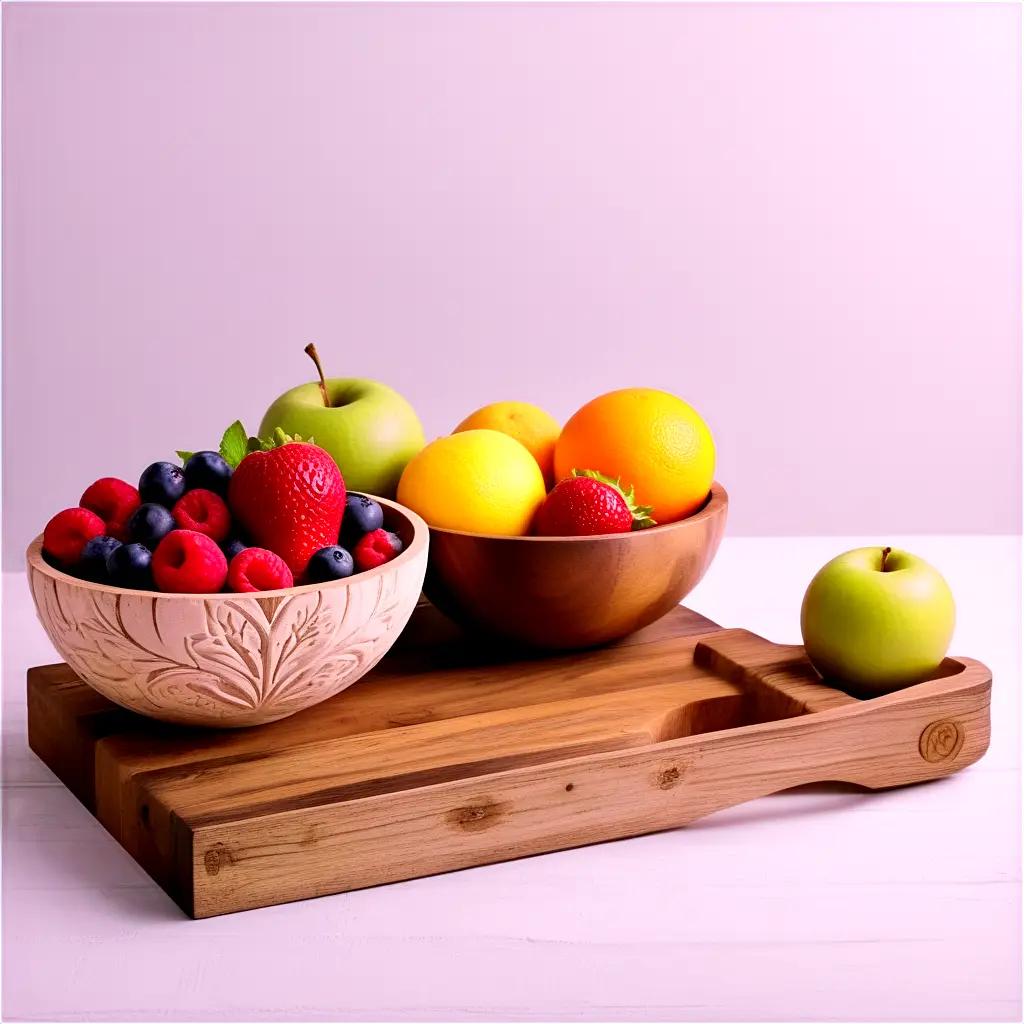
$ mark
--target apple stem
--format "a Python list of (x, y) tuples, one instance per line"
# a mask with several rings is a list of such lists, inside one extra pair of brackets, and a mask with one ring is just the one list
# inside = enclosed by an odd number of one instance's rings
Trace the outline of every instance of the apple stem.
[(882, 549), (881, 564), (881, 571), (883, 572), (887, 571), (886, 561), (888, 556), (891, 552), (892, 548), (888, 546)]
[(325, 407), (331, 408), (331, 403), (327, 388), (325, 376), (315, 343), (311, 342), (305, 346), (304, 351), (313, 361), (316, 367), (319, 377), (319, 386)]

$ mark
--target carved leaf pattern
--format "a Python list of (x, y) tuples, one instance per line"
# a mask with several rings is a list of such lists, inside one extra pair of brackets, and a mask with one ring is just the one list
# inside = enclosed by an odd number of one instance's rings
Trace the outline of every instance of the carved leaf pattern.
[(191, 628), (183, 634), (167, 628), (163, 636), (157, 622), (160, 597), (151, 596), (153, 629), (138, 627), (138, 611), (122, 614), (122, 594), (78, 587), (33, 571), (33, 592), (39, 617), (61, 655), (83, 679), (110, 699), (143, 713), (174, 721), (207, 724), (250, 724), (282, 717), (339, 692), (367, 672), (390, 647), (398, 627), (404, 624), (418, 596), (419, 578), (411, 589), (400, 573), (382, 574), (361, 584), (291, 596), (277, 602), (261, 603), (256, 594), (202, 601), (201, 613), (189, 608)]
[(299, 675), (294, 673), (274, 691), (275, 699), (283, 703), (302, 699), (306, 690), (316, 691), (327, 686), (332, 687), (332, 692), (338, 692), (370, 670), (390, 646), (390, 639), (401, 604), (398, 588), (394, 577), (380, 576), (375, 603), (367, 618), (362, 621), (362, 630), (351, 629), (331, 643), (322, 660), (312, 671)]

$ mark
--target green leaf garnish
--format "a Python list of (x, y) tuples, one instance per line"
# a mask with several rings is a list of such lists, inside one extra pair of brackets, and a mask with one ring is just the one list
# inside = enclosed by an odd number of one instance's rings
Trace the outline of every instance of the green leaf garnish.
[[(269, 451), (291, 442), (315, 443), (312, 438), (303, 438), (299, 434), (289, 435), (281, 428), (276, 428), (272, 436), (264, 439), (253, 436), (248, 436), (240, 420), (235, 420), (225, 431), (219, 444), (219, 453), (232, 469), (236, 469), (245, 456), (253, 452)], [(185, 462), (195, 453), (179, 450), (176, 454)]]
[(226, 429), (220, 442), (219, 453), (232, 469), (236, 468), (248, 452), (248, 436), (241, 422), (237, 419)]
[(632, 530), (644, 529), (657, 525), (656, 521), (652, 518), (653, 506), (636, 505), (634, 488), (631, 484), (626, 491), (622, 486), (619, 478), (613, 479), (595, 470), (581, 470), (573, 468), (571, 475), (575, 477), (584, 477), (594, 479), (611, 487), (617, 491), (625, 502), (632, 516)]

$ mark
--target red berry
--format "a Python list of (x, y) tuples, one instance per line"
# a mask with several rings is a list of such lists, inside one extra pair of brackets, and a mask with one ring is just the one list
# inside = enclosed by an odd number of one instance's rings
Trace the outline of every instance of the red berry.
[(64, 509), (49, 520), (44, 530), (43, 539), (43, 551), (64, 565), (71, 565), (79, 561), (84, 546), (91, 538), (105, 534), (106, 527), (103, 520), (93, 512), (81, 507)]
[(210, 537), (192, 530), (173, 530), (161, 540), (152, 556), (152, 571), (157, 590), (173, 593), (213, 593), (221, 591), (227, 578), (228, 567), (226, 558), (220, 548)]
[(127, 521), (140, 504), (140, 496), (137, 488), (119, 478), (105, 477), (96, 481), (86, 489), (80, 500), (80, 505), (101, 517), (105, 521), (106, 534), (122, 541), (127, 541)]
[(231, 561), (228, 574), (228, 583), (231, 590), (237, 592), (253, 592), (288, 588), (294, 585), (293, 574), (282, 558), (267, 549), (251, 547), (240, 551)]
[(395, 533), (381, 529), (377, 529), (363, 536), (352, 552), (356, 566), (359, 571), (365, 571), (382, 565), (396, 557), (403, 549), (402, 541)]
[(172, 511), (175, 520), (181, 528), (201, 533), (220, 543), (228, 537), (231, 526), (231, 517), (227, 506), (223, 499), (212, 491), (197, 488), (189, 491), (174, 504)]
[(295, 577), (301, 577), (314, 553), (325, 547), (337, 544), (346, 498), (345, 484), (335, 461), (325, 450), (311, 443), (293, 441), (269, 451), (258, 451), (246, 455), (231, 477), (228, 495), (232, 515), (253, 543), (280, 554)]
[(622, 533), (655, 524), (649, 516), (652, 509), (635, 505), (632, 487), (625, 491), (616, 481), (593, 472), (573, 470), (573, 475), (560, 481), (547, 497), (536, 513), (533, 525), (533, 533), (543, 536), (581, 536)]

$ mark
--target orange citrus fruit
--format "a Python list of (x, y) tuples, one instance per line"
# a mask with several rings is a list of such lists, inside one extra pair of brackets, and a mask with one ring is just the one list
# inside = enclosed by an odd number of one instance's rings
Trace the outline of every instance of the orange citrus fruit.
[(553, 482), (555, 444), (560, 432), (560, 426), (554, 418), (542, 409), (529, 403), (513, 401), (501, 401), (484, 406), (466, 417), (455, 429), (453, 433), (474, 429), (491, 429), (508, 435), (523, 444), (535, 458), (542, 471), (546, 485), (550, 488)]
[(674, 521), (693, 513), (704, 503), (713, 481), (715, 465), (715, 446), (710, 430), (699, 414), (687, 403), (671, 393), (649, 388), (626, 388), (601, 395), (580, 408), (565, 425), (555, 447), (555, 475), (560, 481), (575, 469), (597, 470), (610, 477), (619, 479), (624, 487), (634, 486), (637, 504), (653, 506), (653, 518), (660, 524)]
[(523, 535), (529, 531), (535, 512), (547, 497), (544, 481), (537, 463), (524, 446), (501, 432), (485, 429), (474, 429), (437, 438), (416, 454), (406, 466), (398, 483), (397, 500), (419, 514), (433, 528), (493, 535)]

